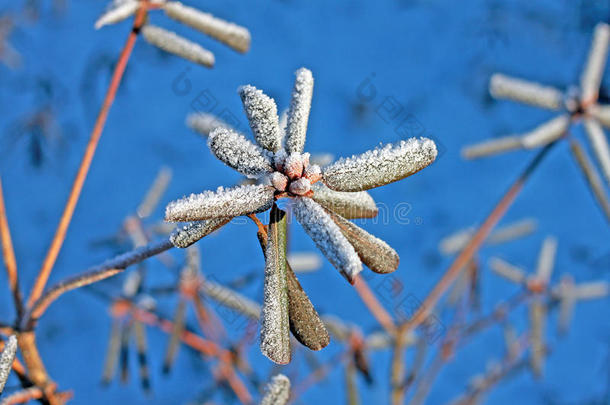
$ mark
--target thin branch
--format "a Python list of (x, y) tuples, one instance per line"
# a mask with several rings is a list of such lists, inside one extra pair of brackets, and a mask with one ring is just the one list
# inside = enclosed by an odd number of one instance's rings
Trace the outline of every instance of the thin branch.
[(120, 84), (139, 32), (146, 19), (148, 0), (143, 0), (134, 20), (133, 27), (129, 34), (114, 70), (112, 78), (86, 148), (57, 228), (48, 251), (30, 294), (28, 301), (28, 307), (32, 307), (42, 294), (53, 267), (59, 254), (83, 187), (111, 107)]
[(6, 269), (7, 269), (9, 285), (12, 293), (18, 317), (22, 316), (23, 306), (21, 292), (19, 288), (17, 265), (15, 256), (5, 208), (1, 178), (0, 181), (0, 237), (2, 245), (2, 253)]
[(371, 313), (379, 323), (390, 335), (394, 335), (396, 328), (395, 324), (391, 316), (383, 307), (364, 279), (359, 275), (355, 278), (354, 287), (359, 296)]
[(511, 186), (496, 206), (475, 233), (468, 244), (455, 259), (447, 270), (428, 295), (412, 317), (399, 328), (407, 331), (411, 331), (424, 322), (443, 295), (446, 290), (450, 287), (466, 265), (475, 255), (495, 226), (502, 218), (516, 198), (522, 189), (526, 181), (539, 165), (551, 149), (557, 142), (553, 142), (541, 149), (519, 177)]

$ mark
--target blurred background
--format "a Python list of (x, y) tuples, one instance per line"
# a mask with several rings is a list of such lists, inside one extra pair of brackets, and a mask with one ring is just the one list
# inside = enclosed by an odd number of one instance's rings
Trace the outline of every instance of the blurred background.
[[(401, 266), (391, 277), (401, 283), (402, 295), (388, 296), (382, 275), (367, 277), (388, 310), (398, 307), (406, 295), (423, 300), (452, 260), (438, 252), (439, 241), (452, 232), (481, 222), (535, 152), (519, 151), (476, 161), (464, 161), (459, 153), (462, 146), (513, 132), (524, 132), (552, 116), (548, 112), (505, 101), (493, 101), (486, 90), (491, 73), (500, 72), (564, 88), (577, 83), (596, 23), (610, 20), (610, 2), (601, 0), (495, 1), (404, 0), (362, 1), (231, 0), (219, 1), (190, 0), (185, 3), (249, 28), (252, 35), (252, 48), (245, 56), (153, 12), (150, 21), (189, 37), (216, 54), (216, 66), (210, 70), (162, 53), (139, 39), (105, 129), (79, 204), (50, 282), (59, 281), (121, 251), (98, 242), (115, 234), (128, 214), (133, 213), (162, 165), (173, 169), (172, 181), (152, 219), (163, 219), (163, 205), (186, 194), (234, 184), (240, 176), (214, 158), (202, 138), (185, 125), (186, 116), (197, 109), (232, 118), (239, 129), (249, 132), (236, 87), (252, 83), (275, 99), (281, 111), (288, 104), (295, 70), (303, 65), (314, 71), (315, 85), (306, 151), (344, 157), (411, 136), (433, 136), (441, 152), (434, 165), (406, 180), (370, 192), (387, 210), (387, 218), (358, 222), (399, 251)], [(101, 0), (0, 1), (0, 169), (22, 286), (31, 286), (53, 234), (118, 55), (130, 28), (129, 21), (95, 31), (92, 25), (108, 4)], [(540, 244), (546, 235), (556, 235), (559, 245), (554, 278), (568, 272), (578, 281), (610, 279), (609, 226), (593, 199), (564, 142), (555, 147), (509, 211), (503, 224), (531, 216), (538, 222), (537, 231), (524, 239), (482, 249), (480, 297), (483, 314), (519, 289), (490, 272), (486, 260), (494, 254), (534, 272)], [(41, 321), (37, 337), (48, 371), (61, 387), (75, 390), (74, 403), (190, 403), (209, 387), (210, 375), (206, 363), (183, 347), (169, 377), (160, 373), (167, 335), (149, 330), (152, 397), (146, 397), (138, 385), (135, 360), (130, 384), (102, 387), (100, 381), (110, 325), (107, 303), (85, 289), (64, 296)], [(527, 370), (503, 381), (488, 397), (488, 404), (610, 404), (610, 331), (608, 299), (579, 304), (570, 332), (560, 340), (550, 334), (551, 352), (543, 379), (535, 380)], [(225, 283), (245, 275), (256, 275), (239, 290), (260, 303), (264, 262), (252, 224), (241, 221), (200, 242), (203, 273)], [(299, 278), (319, 313), (333, 313), (369, 332), (380, 328), (350, 287), (325, 259), (320, 270)], [(503, 355), (502, 329), (491, 328), (458, 353), (433, 386), (427, 404), (445, 403), (464, 391), (469, 378)], [(363, 404), (388, 403), (389, 352), (370, 356), (373, 384), (358, 379)], [(345, 403), (344, 374), (339, 368), (301, 397), (300, 403)], [(174, 282), (176, 276), (152, 259), (146, 281), (161, 285)], [(309, 238), (296, 223), (290, 230), (291, 250), (317, 251)], [(261, 376), (276, 371), (255, 345), (247, 356)], [(0, 294), (0, 320), (13, 319), (9, 290)], [(314, 357), (323, 363), (341, 350), (333, 341)], [(522, 308), (511, 317), (518, 330), (527, 329), (527, 313)], [(159, 298), (159, 310), (171, 316), (177, 298)], [(99, 289), (112, 292), (121, 287), (119, 278), (100, 285)], [(610, 96), (610, 75), (605, 76), (601, 95)], [(239, 321), (228, 331), (239, 336)], [(0, 285), (6, 285), (5, 272), (0, 272)], [(402, 126), (405, 116), (412, 125)]]

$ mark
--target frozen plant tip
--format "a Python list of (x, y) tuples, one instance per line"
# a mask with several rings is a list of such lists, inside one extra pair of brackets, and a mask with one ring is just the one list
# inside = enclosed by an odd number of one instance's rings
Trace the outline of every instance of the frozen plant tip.
[(290, 397), (290, 381), (287, 377), (282, 374), (277, 374), (279, 375), (273, 376), (271, 380), (267, 385), (265, 390), (265, 394), (260, 404), (261, 405), (283, 405), (287, 404)]
[(151, 44), (169, 53), (174, 54), (183, 58), (207, 67), (212, 67), (215, 61), (214, 56), (211, 52), (203, 48), (199, 45), (184, 38), (172, 32), (153, 25), (145, 25), (142, 29), (142, 33), (145, 39)]

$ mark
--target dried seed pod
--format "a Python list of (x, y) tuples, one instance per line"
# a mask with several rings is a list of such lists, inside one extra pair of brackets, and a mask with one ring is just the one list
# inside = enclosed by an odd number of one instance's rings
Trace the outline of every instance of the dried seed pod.
[(558, 139), (565, 134), (569, 127), (571, 120), (570, 115), (561, 115), (539, 126), (533, 130), (521, 136), (521, 142), (524, 148), (530, 149), (540, 147), (552, 142)]
[(600, 22), (595, 28), (587, 62), (583, 71), (580, 82), (581, 92), (581, 99), (586, 102), (597, 99), (597, 97), (606, 62), (608, 51), (608, 46), (610, 42), (610, 26)]
[(270, 215), (269, 231), (265, 251), (264, 297), (261, 320), (260, 350), (264, 355), (277, 364), (286, 364), (290, 362), (291, 355), (290, 340), (289, 305), (289, 298), (287, 286), (286, 249), (286, 214), (274, 205)]
[(555, 88), (537, 83), (515, 78), (501, 74), (495, 74), (491, 76), (490, 85), (490, 94), (495, 98), (503, 98), (521, 102), (532, 105), (553, 110), (559, 110), (563, 104), (563, 93), (559, 90)]
[(395, 250), (390, 247), (386, 242), (372, 235), (348, 220), (332, 212), (327, 210), (327, 212), (349, 242), (354, 248), (360, 259), (364, 264), (376, 273), (385, 274), (393, 272), (398, 268), (399, 262), (399, 257)]
[(217, 127), (209, 136), (208, 145), (213, 154), (220, 160), (227, 165), (232, 168), (247, 176), (255, 178), (272, 171), (271, 160), (264, 150), (260, 147), (247, 140), (244, 136), (224, 127)]
[(176, 34), (175, 33), (153, 25), (147, 24), (142, 29), (142, 33), (147, 42), (167, 52), (207, 67), (214, 67), (215, 59), (213, 54), (199, 45)]
[(263, 185), (244, 185), (231, 188), (227, 188), (219, 187), (216, 192), (208, 191), (198, 194), (194, 194), (172, 202), (167, 205), (165, 220), (171, 222), (197, 221), (220, 218), (227, 218), (265, 211), (270, 208), (273, 202), (274, 190), (272, 187)]
[(340, 229), (324, 209), (314, 201), (309, 198), (303, 197), (296, 197), (294, 200), (294, 213), (297, 220), (322, 252), (333, 265), (351, 283), (353, 283), (357, 274), (362, 270), (362, 264), (354, 248), (343, 234)]
[(585, 119), (584, 122), (585, 127), (588, 138), (599, 165), (609, 185), (610, 185), (610, 149), (606, 135), (597, 121), (590, 119)]
[(437, 155), (436, 145), (432, 140), (425, 138), (411, 139), (372, 150), (350, 158), (343, 158), (325, 168), (323, 172), (323, 180), (328, 187), (336, 191), (361, 191), (391, 183), (409, 176), (430, 165), (435, 159)]
[(287, 266), (287, 286), (289, 306), (289, 312), (290, 330), (297, 340), (302, 344), (312, 350), (320, 350), (329, 344), (330, 338), (326, 329), (318, 314), (307, 295), (302, 288), (296, 276), (290, 266)]
[(166, 14), (171, 18), (195, 29), (223, 43), (240, 52), (244, 53), (248, 51), (250, 47), (251, 39), (250, 32), (245, 28), (230, 22), (223, 20), (212, 15), (184, 5), (179, 2), (171, 1), (164, 4), (163, 8)]
[(188, 114), (186, 121), (186, 125), (193, 130), (197, 132), (206, 138), (217, 128), (222, 127), (239, 134), (240, 132), (238, 131), (232, 126), (220, 118), (212, 114), (207, 113), (203, 112), (199, 112), (195, 113)]
[(285, 405), (288, 403), (290, 396), (290, 380), (285, 375), (279, 374), (272, 378), (270, 383), (266, 386), (265, 390), (265, 394), (261, 401), (261, 405)]
[(17, 341), (17, 337), (14, 335), (10, 335), (4, 344), (4, 348), (0, 356), (0, 395), (3, 390), (7, 380), (10, 374), (16, 354), (18, 346)]
[(294, 152), (302, 153), (303, 151), (306, 138), (308, 121), (309, 117), (313, 92), (314, 81), (313, 76), (311, 71), (305, 68), (301, 68), (295, 72), (296, 77), (292, 94), (290, 108), (288, 114), (286, 133), (286, 149), (289, 153)]
[(182, 248), (186, 248), (228, 223), (233, 218), (227, 217), (187, 223), (186, 225), (178, 226), (171, 234), (169, 238), (171, 242), (175, 247)]
[(375, 202), (368, 192), (364, 191), (358, 192), (340, 192), (332, 190), (327, 187), (319, 181), (312, 186), (314, 193), (312, 199), (324, 207), (347, 219), (364, 218), (372, 218), (378, 215), (378, 209)]
[(464, 147), (461, 152), (462, 157), (466, 159), (473, 159), (490, 156), (506, 152), (523, 148), (520, 136), (513, 135), (484, 141), (480, 143)]
[(247, 85), (240, 87), (239, 92), (250, 126), (257, 143), (263, 148), (273, 152), (280, 150), (282, 141), (282, 133), (279, 127), (279, 121), (277, 113), (277, 107), (273, 99), (264, 94), (261, 90), (256, 89), (254, 86)]
[(125, 1), (115, 2), (112, 7), (103, 13), (94, 24), (95, 29), (99, 29), (106, 25), (115, 24), (124, 20), (135, 14), (135, 13), (139, 7), (139, 1), (131, 0), (127, 0)]

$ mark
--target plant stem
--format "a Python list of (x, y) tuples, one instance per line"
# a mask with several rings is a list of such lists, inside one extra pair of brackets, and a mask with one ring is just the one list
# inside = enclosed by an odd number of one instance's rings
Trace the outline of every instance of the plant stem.
[(2, 253), (5, 265), (8, 275), (9, 286), (12, 294), (18, 318), (21, 317), (23, 310), (23, 305), (21, 293), (18, 282), (18, 276), (17, 265), (9, 227), (6, 212), (3, 195), (2, 183), (0, 178), (0, 237), (2, 245)]
[(28, 301), (28, 308), (32, 306), (41, 296), (66, 236), (67, 231), (72, 218), (91, 164), (111, 107), (113, 103), (135, 43), (138, 33), (146, 18), (147, 12), (147, 0), (144, 0), (138, 10), (132, 27), (114, 70), (112, 78), (91, 134), (61, 217), (48, 251), (30, 294)]

